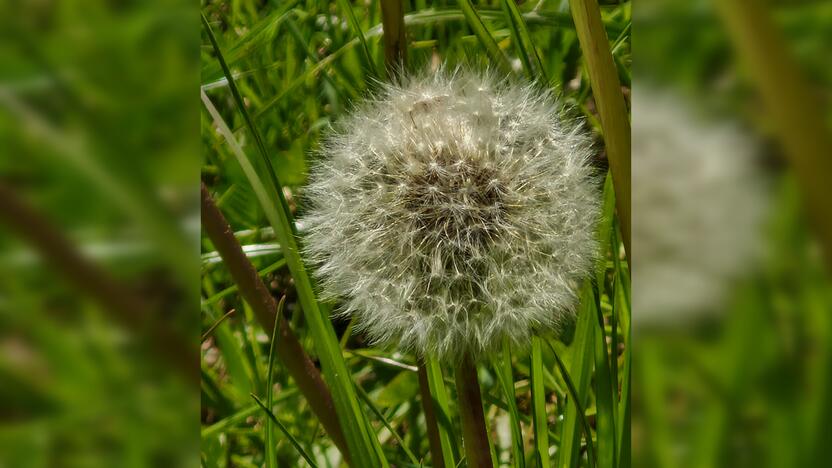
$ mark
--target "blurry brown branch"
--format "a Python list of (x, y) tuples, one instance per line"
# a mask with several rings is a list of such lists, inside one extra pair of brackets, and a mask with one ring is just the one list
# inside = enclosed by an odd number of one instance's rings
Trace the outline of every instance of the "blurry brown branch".
[(335, 411), (332, 396), (321, 375), (297, 338), (286, 323), (282, 316), (276, 317), (277, 303), (259, 276), (257, 271), (245, 255), (231, 228), (212, 198), (207, 188), (201, 184), (202, 227), (219, 253), (232, 278), (237, 285), (241, 295), (251, 307), (264, 330), (271, 335), (275, 319), (280, 320), (277, 328), (278, 336), (272, 338), (276, 340), (277, 356), (295, 381), (313, 411), (335, 444), (347, 460), (349, 459), (344, 435)]
[(802, 74), (800, 68), (788, 51), (783, 39), (774, 26), (766, 10), (757, 3), (746, 0), (723, 0), (714, 3), (741, 59), (748, 68), (750, 80), (760, 94), (776, 135), (783, 148), (787, 159), (796, 173), (810, 219), (823, 245), (827, 265), (832, 269), (832, 205), (828, 193), (829, 177), (832, 172), (832, 140), (823, 106), (818, 104), (824, 101), (815, 91), (812, 85)]
[(199, 362), (196, 343), (190, 343), (188, 339), (175, 333), (163, 323), (159, 322), (151, 307), (138, 293), (114, 278), (106, 271), (80, 253), (76, 246), (62, 234), (60, 230), (4, 183), (0, 182), (0, 222), (33, 248), (49, 266), (61, 274), (66, 281), (99, 304), (114, 319), (130, 331), (142, 330), (148, 336), (153, 345), (153, 351), (159, 355), (161, 361), (173, 364), (192, 382), (199, 382), (198, 366)]

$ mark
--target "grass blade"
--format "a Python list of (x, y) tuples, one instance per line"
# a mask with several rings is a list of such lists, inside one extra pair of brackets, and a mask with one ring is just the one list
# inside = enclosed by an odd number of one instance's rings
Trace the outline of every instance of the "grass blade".
[[(566, 367), (557, 352), (551, 344), (547, 342), (554, 356), (560, 371), (567, 385), (570, 397), (574, 405), (570, 406), (575, 408), (586, 438), (588, 457), (590, 461), (590, 466), (597, 466), (595, 451), (592, 440), (592, 432), (583, 407), (582, 396), (573, 381)], [(567, 448), (565, 445), (564, 448), (564, 453)]]
[[(216, 293), (204, 300), (201, 304), (202, 307), (213, 305), (225, 297), (238, 291), (238, 286), (235, 284)], [(258, 275), (262, 277), (274, 272), (278, 270), (286, 265), (286, 260), (282, 258), (269, 266), (258, 271)]]
[(474, 8), (470, 0), (460, 0), (459, 5), (462, 11), (466, 21), (496, 66), (504, 73), (509, 74), (513, 74), (513, 70), (507, 58), (491, 35), (477, 12)]
[(537, 460), (537, 466), (546, 467), (550, 466), (548, 431), (548, 421), (545, 404), (546, 398), (546, 394), (543, 381), (543, 375), (544, 371), (543, 367), (541, 338), (536, 336), (532, 338), (531, 361), (531, 389), (533, 422), (535, 441), (535, 452)]
[[(423, 401), (423, 405), (432, 405), (435, 412), (442, 457), (445, 468), (454, 468), (455, 453), (453, 442), (457, 439), (454, 432), (449, 410), (449, 400), (444, 383), (441, 366), (435, 358), (430, 357), (426, 357), (424, 361), (424, 367), (427, 378), (430, 396), (432, 400), (427, 402)], [(439, 466), (436, 459), (433, 466)]]
[(506, 17), (506, 21), (509, 25), (513, 40), (517, 49), (517, 53), (529, 79), (538, 79), (544, 83), (548, 83), (544, 66), (537, 53), (525, 22), (514, 0), (502, 0), (501, 4)]
[(204, 342), (221, 323), (237, 311), (235, 309), (231, 309), (230, 311), (225, 314), (212, 324), (202, 335), (200, 342)]
[(610, 167), (613, 177), (618, 215), (621, 223), (621, 229), (627, 255), (631, 253), (630, 238), (631, 213), (630, 208), (630, 151), (631, 141), (629, 116), (620, 85), (619, 78), (609, 47), (609, 42), (603, 25), (597, 0), (569, 0), (570, 7), (578, 37), (589, 74), (594, 97), (599, 113)]
[(359, 396), (382, 423), (396, 440), (410, 461), (415, 465), (419, 465), (420, 463), (418, 459), (409, 448), (401, 436), (392, 426), (388, 420), (373, 402), (369, 396), (360, 386), (356, 386), (356, 389)]
[[(630, 463), (630, 391), (632, 351), (630, 326), (631, 320), (629, 303), (623, 290), (625, 286), (622, 277), (622, 273), (620, 269), (620, 261), (615, 260), (615, 269), (613, 311), (613, 316), (621, 329), (621, 333), (624, 338), (623, 367), (621, 374), (621, 389), (618, 407), (618, 427), (617, 432), (618, 462), (620, 467), (628, 467)], [(618, 348), (617, 341), (613, 342), (613, 351)], [(618, 245), (617, 236), (613, 236), (614, 245)], [(618, 381), (617, 377), (614, 382)]]
[(275, 424), (283, 433), (298, 452), (311, 467), (317, 468), (317, 465), (295, 437), (291, 435), (287, 428), (280, 422), (269, 408), (265, 406), (261, 400), (255, 395), (251, 393), (251, 396), (257, 404), (266, 414), (269, 420)]
[(502, 349), (502, 353), (499, 361), (495, 360), (492, 365), (501, 387), (506, 397), (506, 402), (509, 414), (512, 433), (512, 442), (513, 466), (520, 468), (525, 468), (525, 458), (522, 431), (520, 420), (520, 414), (517, 406), (514, 388), (514, 379), (512, 374), (511, 357), (510, 348), (508, 342), (504, 341)]
[(367, 61), (369, 69), (373, 76), (379, 77), (379, 75), (376, 69), (375, 62), (366, 40), (365, 34), (362, 30), (357, 18), (348, 0), (338, 0), (339, 7), (347, 17), (351, 28), (358, 39), (361, 45)]
[[(561, 446), (558, 466), (562, 468), (570, 468), (578, 466), (581, 431), (585, 432), (588, 425), (585, 421), (586, 416), (583, 410), (587, 397), (591, 374), (594, 348), (594, 337), (596, 329), (596, 317), (591, 308), (594, 301), (592, 297), (592, 289), (589, 282), (585, 282), (581, 296), (581, 308), (578, 318), (574, 340), (571, 346), (571, 368), (567, 374), (565, 367), (556, 353), (558, 364), (565, 380), (569, 378), (567, 389), (573, 404), (567, 406), (562, 427)], [(592, 436), (591, 432), (586, 432), (589, 446)]]
[[(250, 417), (256, 414), (259, 410), (259, 405), (253, 404), (228, 416), (201, 430), (200, 438), (204, 440), (214, 437), (228, 430), (235, 425), (245, 421)], [(281, 392), (279, 396), (274, 401), (274, 405), (283, 402), (290, 398), (297, 396), (300, 391), (296, 388), (289, 388)]]
[[(616, 401), (617, 391), (614, 391), (612, 382), (606, 336), (604, 332), (604, 321), (602, 311), (594, 299), (589, 306), (593, 309), (598, 319), (599, 330), (595, 335), (595, 394), (597, 410), (596, 421), (596, 429), (599, 465), (605, 467), (614, 467), (617, 452), (616, 443), (615, 419)], [(592, 295), (597, 299), (597, 294)], [(616, 334), (615, 329), (611, 333)]]
[[(380, 450), (379, 441), (366, 430), (369, 423), (366, 416), (361, 410), (349, 372), (340, 350), (331, 322), (323, 316), (315, 296), (313, 286), (304, 266), (296, 236), (296, 227), (284, 195), (283, 189), (272, 166), (264, 143), (245, 106), (207, 20), (203, 14), (202, 19), (204, 27), (227, 79), (229, 88), (239, 111), (242, 115), (258, 149), (268, 176), (268, 195), (258, 192), (258, 198), (282, 248), (297, 291), (298, 297), (321, 361), (325, 379), (331, 388), (337, 414), (346, 437), (351, 459), (356, 466), (374, 468), (378, 466), (388, 466), (386, 459), (377, 457)], [(255, 173), (246, 174), (253, 186), (260, 177)], [(274, 200), (278, 202), (275, 207)]]

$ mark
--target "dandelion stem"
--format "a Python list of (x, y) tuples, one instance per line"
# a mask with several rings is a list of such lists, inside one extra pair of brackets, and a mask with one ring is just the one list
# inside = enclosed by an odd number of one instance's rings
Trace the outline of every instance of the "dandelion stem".
[(485, 425), (482, 400), (477, 375), (476, 365), (470, 355), (466, 354), (456, 369), (456, 385), (459, 410), (464, 444), (468, 467), (487, 468), (493, 467), (488, 437)]

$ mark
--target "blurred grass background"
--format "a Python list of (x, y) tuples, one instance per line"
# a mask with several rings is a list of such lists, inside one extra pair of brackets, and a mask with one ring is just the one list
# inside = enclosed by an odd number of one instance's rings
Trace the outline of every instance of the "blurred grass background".
[(198, 84), (198, 9), (183, 2), (4, 2), (0, 7), (0, 196), (0, 440), (0, 467), (103, 466), (195, 466), (198, 447), (197, 342), (199, 273), (198, 224), (199, 124), (196, 91)]
[[(638, 100), (638, 86), (652, 86), (672, 92), (691, 105), (691, 112), (718, 130), (738, 127), (755, 150), (759, 173), (769, 189), (756, 200), (741, 199), (757, 191), (737, 180), (733, 194), (720, 201), (737, 212), (762, 206), (766, 212), (764, 225), (751, 241), (760, 244), (762, 254), (740, 266), (742, 274), (721, 286), (728, 292), (697, 318), (672, 308), (666, 310), (668, 322), (656, 327), (639, 321), (638, 298), (640, 287), (649, 290), (657, 285), (639, 285), (638, 267), (634, 275), (634, 322), (636, 329), (634, 363), (633, 465), (648, 467), (779, 467), (828, 465), (829, 424), (832, 408), (830, 342), (832, 301), (828, 257), (830, 246), (822, 230), (811, 229), (828, 221), (829, 197), (814, 195), (799, 163), (818, 174), (828, 174), (829, 147), (824, 151), (796, 151), (791, 138), (823, 149), (832, 128), (832, 69), (828, 60), (832, 26), (832, 5), (823, 1), (719, 2), (642, 1), (634, 11), (633, 28), (636, 46), (634, 109)], [(788, 79), (789, 85), (773, 91), (783, 96), (812, 96), (778, 103), (765, 94), (767, 83)], [(813, 121), (810, 132), (785, 127), (783, 115), (801, 115)], [(718, 208), (691, 200), (694, 216), (705, 217)], [(752, 31), (751, 41), (741, 43), (742, 31)], [(633, 167), (639, 166), (639, 153), (633, 152)], [(756, 45), (763, 60), (751, 56)], [(703, 229), (698, 236), (720, 235)], [(690, 135), (703, 142), (709, 135)], [(634, 111), (633, 120), (638, 123), (641, 114)], [(663, 287), (674, 288), (672, 278)], [(726, 262), (734, 254), (725, 251)], [(679, 289), (677, 295), (691, 294)]]
[[(203, 11), (270, 159), (282, 184), (290, 210), (302, 210), (302, 191), (306, 170), (326, 128), (386, 77), (381, 32), (381, 10), (377, 2), (292, 1), (288, 2), (203, 2)], [(626, 262), (619, 260), (620, 240), (609, 216), (601, 238), (606, 260), (600, 269), (597, 294), (584, 287), (581, 320), (561, 337), (546, 337), (540, 349), (539, 382), (532, 384), (528, 351), (511, 350), (478, 367), (494, 459), (503, 466), (541, 466), (541, 457), (550, 458), (552, 466), (592, 466), (600, 456), (611, 466), (628, 466), (626, 421), (629, 398), (612, 388), (628, 388), (629, 326)], [(236, 288), (210, 242), (203, 237), (203, 330), (211, 330), (202, 347), (202, 462), (207, 466), (260, 466), (271, 461), (266, 457), (270, 443), (276, 444), (277, 465), (303, 465), (298, 445), (321, 466), (338, 466), (339, 456), (294, 383), (277, 362), (272, 389), (263, 390), (268, 379), (269, 333), (256, 324), (254, 313), (236, 294)], [(407, 50), (411, 70), (459, 65), (494, 68), (522, 76), (532, 70), (548, 78), (543, 83), (556, 89), (598, 135), (597, 167), (602, 175), (607, 168), (599, 122), (581, 50), (566, 0), (522, 3), (518, 6), (543, 69), (536, 68), (533, 54), (519, 55), (511, 24), (500, 2), (478, 2), (471, 11), (467, 2), (404, 2)], [(288, 320), (313, 358), (321, 352), (300, 309), (286, 262), (249, 176), (242, 171), (237, 158), (258, 160), (256, 140), (240, 112), (208, 36), (203, 32), (202, 66), (204, 163), (202, 177), (249, 257), (276, 298), (285, 295)], [(393, 466), (439, 466), (431, 463), (415, 358), (392, 350), (372, 348), (342, 320), (333, 323), (344, 358), (371, 425), (371, 435), (380, 441), (384, 458)], [(604, 24), (612, 53), (619, 78), (626, 92), (630, 83), (629, 2), (602, 7)], [(444, 369), (445, 386), (450, 395), (450, 422), (451, 452), (445, 466), (464, 465), (450, 369)], [(291, 434), (268, 439), (264, 414), (249, 395), (274, 391), (274, 413)], [(555, 349), (571, 375), (584, 412), (578, 414), (571, 403), (570, 390), (554, 354)], [(532, 396), (539, 395), (546, 428), (534, 438)], [(220, 127), (230, 128), (244, 155), (237, 154)], [(592, 377), (595, 365), (607, 367), (606, 380)], [(485, 31), (471, 24), (472, 10), (484, 22)], [(606, 208), (611, 213), (614, 197), (608, 183)], [(594, 440), (581, 439), (585, 424)], [(596, 397), (596, 385), (601, 385), (603, 398)], [(512, 439), (522, 425), (521, 439)], [(613, 319), (613, 301), (617, 309), (617, 321)], [(218, 115), (210, 115), (208, 108), (215, 107)]]

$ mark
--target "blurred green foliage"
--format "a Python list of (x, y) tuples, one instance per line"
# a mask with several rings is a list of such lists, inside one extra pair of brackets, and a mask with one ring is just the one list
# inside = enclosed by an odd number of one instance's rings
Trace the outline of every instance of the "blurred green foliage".
[[(0, 8), (0, 162), (0, 183), (13, 194), (4, 200), (3, 211), (12, 197), (26, 203), (30, 212), (53, 225), (39, 234), (50, 240), (42, 245), (18, 233), (29, 220), (15, 219), (0, 228), (0, 466), (194, 466), (198, 440), (193, 427), (199, 411), (194, 387), (181, 368), (169, 365), (180, 357), (151, 344), (157, 331), (164, 329), (176, 337), (175, 346), (196, 356), (196, 308), (199, 268), (196, 237), (199, 152), (196, 88), (200, 77), (195, 52), (199, 45), (197, 9), (182, 2), (4, 2)], [(103, 302), (101, 290), (78, 263), (61, 268), (55, 265), (54, 251), (78, 253), (93, 265), (98, 279), (105, 278), (127, 294), (115, 300), (143, 315), (122, 319), (126, 310), (114, 310)]]
[[(633, 431), (634, 465), (648, 467), (764, 467), (827, 466), (826, 442), (832, 407), (830, 387), (832, 289), (817, 239), (812, 235), (799, 193), (800, 181), (795, 178), (773, 136), (772, 120), (755, 91), (753, 78), (743, 66), (710, 1), (680, 2), (657, 0), (640, 3), (634, 14), (634, 33), (638, 46), (635, 74), (637, 82), (676, 90), (698, 104), (701, 115), (719, 122), (738, 121), (755, 139), (770, 180), (769, 219), (761, 236), (765, 252), (759, 264), (747, 264), (745, 277), (732, 286), (728, 299), (708, 319), (675, 329), (650, 330), (637, 336), (636, 365)], [(813, 0), (762, 2), (785, 40), (784, 44), (808, 78), (807, 86), (817, 87), (822, 101), (794, 103), (798, 108), (819, 107), (831, 119), (832, 69), (826, 56), (832, 28), (832, 4)]]

